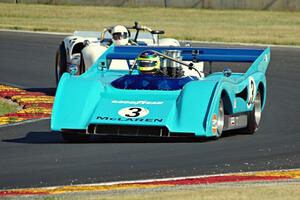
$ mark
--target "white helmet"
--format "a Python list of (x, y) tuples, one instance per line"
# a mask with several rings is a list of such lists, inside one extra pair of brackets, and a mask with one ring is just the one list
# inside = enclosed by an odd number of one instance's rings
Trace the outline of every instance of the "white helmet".
[(127, 29), (127, 28), (121, 25), (117, 25), (113, 27), (111, 32), (112, 38), (113, 43), (117, 45), (127, 45), (128, 43), (129, 37), (129, 33)]

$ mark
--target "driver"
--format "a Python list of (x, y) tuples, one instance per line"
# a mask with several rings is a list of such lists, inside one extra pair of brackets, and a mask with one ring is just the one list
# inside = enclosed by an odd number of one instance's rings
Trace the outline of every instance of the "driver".
[(129, 33), (126, 27), (121, 25), (117, 25), (113, 27), (111, 32), (112, 38), (113, 43), (116, 45), (127, 45), (129, 42)]
[(160, 58), (158, 55), (153, 52), (142, 52), (144, 53), (140, 54), (136, 61), (137, 63), (137, 70), (138, 70), (140, 74), (151, 74), (156, 75), (160, 74)]

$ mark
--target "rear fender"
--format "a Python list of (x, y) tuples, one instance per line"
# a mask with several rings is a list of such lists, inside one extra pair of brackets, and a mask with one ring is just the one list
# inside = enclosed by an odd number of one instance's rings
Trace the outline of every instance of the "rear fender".
[(258, 87), (260, 92), (261, 92), (261, 97), (262, 99), (261, 98), (262, 108), (263, 111), (266, 103), (266, 93), (267, 91), (265, 78), (264, 80), (260, 82)]

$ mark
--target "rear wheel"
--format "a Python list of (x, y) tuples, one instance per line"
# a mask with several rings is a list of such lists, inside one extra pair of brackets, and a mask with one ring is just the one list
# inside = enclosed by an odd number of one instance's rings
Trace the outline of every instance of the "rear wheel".
[(223, 101), (221, 98), (220, 100), (218, 112), (216, 123), (216, 129), (217, 127), (215, 139), (219, 139), (222, 135), (223, 130), (224, 126), (224, 108)]
[(79, 71), (79, 75), (84, 73), (86, 69), (85, 70), (85, 65), (84, 58), (82, 53), (80, 53), (80, 62)]
[(260, 122), (261, 116), (261, 96), (260, 91), (258, 91), (254, 102), (254, 106), (252, 111), (248, 113), (248, 123), (246, 128), (244, 129), (243, 130), (244, 133), (249, 134), (254, 134), (257, 130)]
[(67, 60), (66, 51), (63, 43), (62, 42), (58, 49), (56, 53), (55, 71), (56, 81), (57, 86), (58, 84), (58, 83), (63, 73), (65, 73), (67, 70)]

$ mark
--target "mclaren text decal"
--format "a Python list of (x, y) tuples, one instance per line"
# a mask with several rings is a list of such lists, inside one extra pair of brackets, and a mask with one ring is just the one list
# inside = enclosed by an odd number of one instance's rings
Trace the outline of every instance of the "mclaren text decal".
[(122, 121), (126, 122), (130, 121), (135, 122), (163, 122), (163, 119), (157, 118), (141, 118), (147, 116), (150, 112), (147, 108), (141, 107), (125, 107), (127, 108), (123, 108), (118, 111), (118, 115), (122, 117), (116, 117), (98, 116), (96, 118), (97, 120), (110, 121)]
[(163, 122), (163, 119), (151, 119), (145, 118), (147, 119), (143, 118), (120, 118), (122, 117), (118, 118), (111, 117), (101, 116), (97, 116), (96, 118), (97, 120), (110, 121), (120, 121), (129, 122), (127, 121), (136, 122), (150, 122), (148, 123), (157, 122)]

